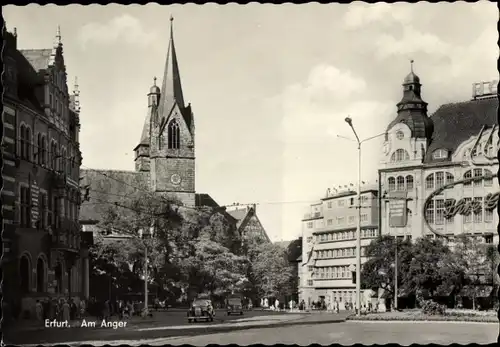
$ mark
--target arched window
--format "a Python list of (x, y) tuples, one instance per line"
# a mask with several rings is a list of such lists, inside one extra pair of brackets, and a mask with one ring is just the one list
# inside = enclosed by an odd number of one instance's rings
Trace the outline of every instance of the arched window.
[(484, 169), (484, 175), (485, 177), (483, 183), (484, 181), (484, 186), (488, 186), (488, 187), (493, 185), (493, 174), (490, 170), (486, 169)]
[[(465, 173), (463, 177), (464, 179), (468, 179), (472, 178), (472, 170), (470, 170), (466, 172)], [(470, 181), (463, 184), (465, 186), (470, 186), (472, 185), (472, 181)]]
[(37, 138), (37, 148), (35, 153), (37, 162), (40, 166), (42, 163), (42, 134), (40, 133), (38, 133)]
[(401, 191), (403, 191), (405, 188), (405, 180), (403, 176), (398, 176), (397, 179), (397, 183), (396, 181), (397, 187), (396, 185), (396, 190)]
[(434, 189), (434, 174), (431, 174), (426, 177), (426, 189)]
[(409, 159), (409, 155), (407, 151), (403, 149), (398, 149), (392, 154), (391, 158), (391, 162), (395, 162), (408, 161)]
[(436, 189), (443, 187), (445, 183), (444, 178), (444, 172), (436, 172), (435, 176), (435, 185)]
[(168, 148), (171, 149), (179, 149), (180, 147), (180, 129), (178, 124), (176, 120), (174, 119), (169, 123), (168, 128)]
[(413, 177), (412, 175), (408, 175), (407, 177), (406, 175), (406, 189), (408, 190), (412, 190), (414, 187), (414, 182)]
[(396, 186), (396, 182), (394, 177), (389, 177), (388, 180), (388, 190), (390, 191), (394, 191)]
[(41, 145), (41, 163), (45, 165), (47, 162), (47, 141), (45, 136), (42, 136)]
[(57, 155), (58, 157), (57, 143), (54, 141), (52, 141), (50, 151), (51, 163), (51, 167), (53, 170), (57, 170)]
[(37, 283), (36, 289), (37, 287), (37, 292), (44, 292), (45, 290), (45, 278), (46, 266), (45, 262), (43, 258), (39, 257), (37, 263)]
[(31, 290), (30, 289), (31, 267), (29, 258), (25, 255), (23, 255), (20, 259), (19, 269), (20, 273), (20, 288), (22, 292), (23, 293), (27, 293)]
[(32, 156), (32, 149), (31, 151), (32, 145), (32, 136), (31, 129), (28, 127), (26, 127), (25, 146), (25, 150), (26, 158), (27, 160), (31, 160)]

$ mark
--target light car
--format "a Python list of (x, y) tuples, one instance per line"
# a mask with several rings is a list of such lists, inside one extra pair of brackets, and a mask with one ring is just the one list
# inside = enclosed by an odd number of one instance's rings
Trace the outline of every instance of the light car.
[(211, 300), (201, 299), (195, 299), (188, 312), (187, 315), (189, 323), (193, 322), (197, 322), (199, 320), (209, 321), (213, 322), (215, 314)]

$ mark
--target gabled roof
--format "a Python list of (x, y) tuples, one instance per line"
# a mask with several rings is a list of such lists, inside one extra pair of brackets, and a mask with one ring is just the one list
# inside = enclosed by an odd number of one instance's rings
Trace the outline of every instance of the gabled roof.
[(242, 224), (246, 219), (249, 215), (250, 209), (244, 208), (243, 209), (239, 209), (231, 210), (227, 211), (228, 214), (234, 218), (237, 222), (237, 228), (239, 229)]
[(478, 135), (484, 125), (492, 126), (498, 123), (497, 119), (498, 97), (492, 97), (490, 98), (473, 100), (459, 103), (451, 103), (440, 106), (431, 118), (434, 124), (434, 133), (425, 158), (424, 162), (428, 163), (433, 161), (432, 154), (436, 149), (446, 149), (452, 153), (458, 148), (460, 144), (472, 137)]

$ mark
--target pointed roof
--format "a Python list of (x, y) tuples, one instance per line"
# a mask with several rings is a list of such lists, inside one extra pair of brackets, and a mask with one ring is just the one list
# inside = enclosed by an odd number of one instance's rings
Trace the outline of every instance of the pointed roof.
[(159, 105), (159, 113), (160, 117), (165, 118), (167, 117), (176, 103), (182, 111), (185, 107), (178, 64), (174, 42), (173, 33), (173, 17), (170, 17), (171, 24), (170, 37), (166, 60)]
[(151, 129), (154, 123), (154, 120), (157, 118), (158, 108), (156, 104), (153, 104), (148, 110), (146, 118), (144, 124), (139, 145), (143, 145), (148, 146), (150, 145), (150, 139)]

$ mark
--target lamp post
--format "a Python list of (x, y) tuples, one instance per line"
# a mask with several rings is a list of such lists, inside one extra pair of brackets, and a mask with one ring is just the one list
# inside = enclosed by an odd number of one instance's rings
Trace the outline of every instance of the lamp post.
[(152, 236), (153, 232), (153, 228), (150, 229), (152, 230), (142, 231), (144, 230), (139, 230), (139, 234), (143, 241), (144, 245), (144, 297), (144, 301), (143, 316), (146, 317), (148, 316), (148, 261), (148, 249), (147, 245), (146, 240), (148, 237)]
[(353, 132), (355, 136), (358, 147), (358, 173), (357, 196), (358, 200), (357, 204), (358, 214), (357, 222), (356, 243), (356, 313), (359, 317), (360, 314), (361, 296), (361, 288), (360, 284), (361, 280), (361, 147), (362, 143), (367, 141), (381, 136), (387, 134), (384, 133), (367, 138), (363, 140), (360, 140), (354, 127), (352, 119), (349, 117), (345, 117), (345, 122), (349, 125)]

